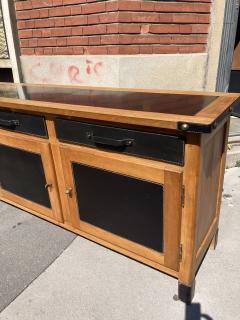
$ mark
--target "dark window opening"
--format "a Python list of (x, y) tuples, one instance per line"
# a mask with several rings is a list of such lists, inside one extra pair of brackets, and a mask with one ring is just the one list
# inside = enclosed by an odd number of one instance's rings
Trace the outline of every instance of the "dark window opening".
[(12, 69), (10, 68), (1, 68), (0, 71), (0, 82), (14, 82), (13, 77)]

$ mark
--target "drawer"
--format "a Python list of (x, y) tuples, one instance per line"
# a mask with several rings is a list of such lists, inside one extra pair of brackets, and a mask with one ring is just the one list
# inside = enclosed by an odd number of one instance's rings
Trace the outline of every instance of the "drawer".
[(57, 118), (55, 121), (56, 133), (60, 141), (67, 142), (78, 143), (84, 145), (100, 148), (102, 148), (127, 154), (165, 161), (173, 164), (183, 165), (184, 161), (184, 138), (179, 136), (134, 130), (100, 125), (65, 119)]
[(45, 123), (45, 118), (41, 116), (39, 116), (28, 114), (21, 113), (10, 111), (0, 110), (0, 128), (23, 133), (39, 136), (43, 137), (47, 137), (47, 131)]

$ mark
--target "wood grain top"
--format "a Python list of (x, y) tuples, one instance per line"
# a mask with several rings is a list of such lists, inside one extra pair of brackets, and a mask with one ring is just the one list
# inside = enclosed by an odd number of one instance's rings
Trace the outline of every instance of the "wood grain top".
[(65, 86), (14, 84), (0, 83), (0, 106), (22, 110), (55, 115), (62, 115), (115, 122), (166, 128), (171, 129), (177, 129), (177, 122), (186, 122), (206, 125), (210, 124), (215, 120), (231, 106), (240, 95), (234, 94), (188, 92), (134, 89), (123, 89), (101, 88)]

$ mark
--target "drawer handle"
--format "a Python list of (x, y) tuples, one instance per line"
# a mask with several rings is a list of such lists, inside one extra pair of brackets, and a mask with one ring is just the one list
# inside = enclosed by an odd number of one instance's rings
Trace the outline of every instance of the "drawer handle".
[(1, 127), (12, 128), (20, 125), (20, 122), (17, 120), (6, 120), (0, 119), (0, 125)]
[(132, 146), (134, 141), (133, 139), (125, 139), (119, 140), (103, 137), (95, 136), (89, 133), (88, 133), (87, 137), (90, 139), (96, 144), (112, 147), (123, 147)]

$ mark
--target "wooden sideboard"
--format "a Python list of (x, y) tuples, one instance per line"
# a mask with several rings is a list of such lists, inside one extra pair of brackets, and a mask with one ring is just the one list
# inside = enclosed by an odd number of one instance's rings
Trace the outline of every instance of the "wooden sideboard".
[(194, 292), (195, 276), (210, 245), (216, 246), (225, 163), (227, 140), (231, 108), (239, 97), (235, 94), (161, 91), (78, 87), (17, 84), (13, 85), (0, 83), (0, 199), (5, 201), (89, 239), (177, 278), (179, 299), (187, 303), (191, 303)]

